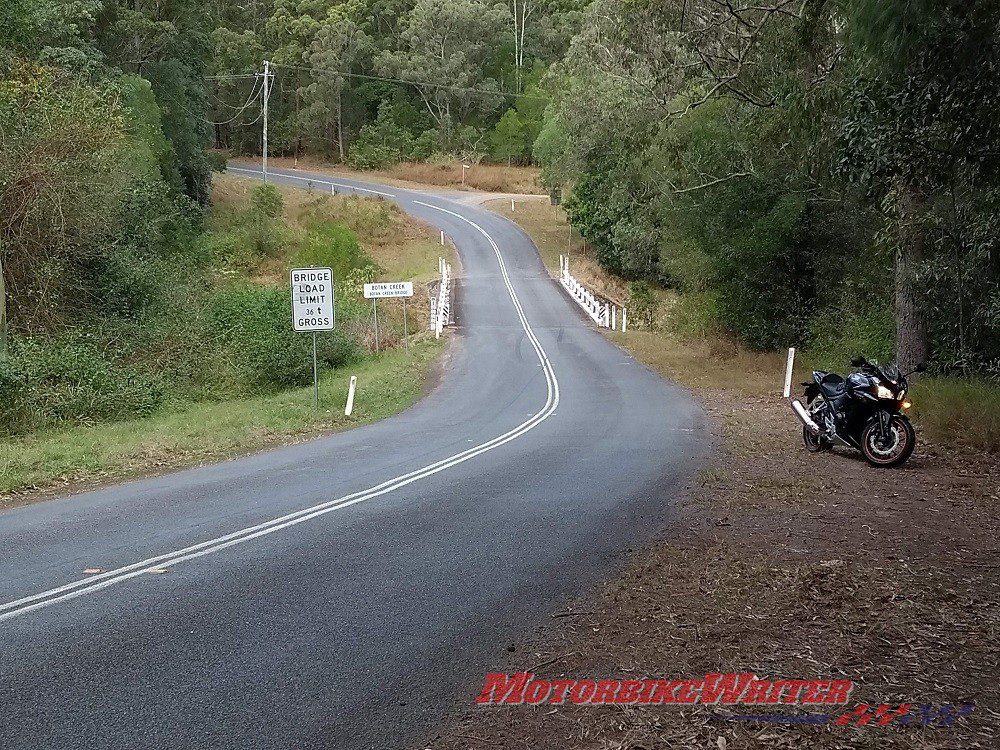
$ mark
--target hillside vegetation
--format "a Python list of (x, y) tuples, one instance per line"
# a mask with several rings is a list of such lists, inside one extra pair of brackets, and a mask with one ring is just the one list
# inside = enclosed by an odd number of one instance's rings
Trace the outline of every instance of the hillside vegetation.
[[(441, 249), (433, 233), (387, 202), (264, 185), (248, 180), (219, 175), (215, 181), (210, 218), (191, 246), (191, 256), (171, 255), (168, 263), (152, 269), (145, 304), (131, 314), (104, 312), (64, 321), (58, 330), (30, 336), (16, 331), (0, 368), (6, 396), (0, 404), (0, 425), (7, 437), (0, 446), (0, 495), (90, 483), (237, 455), (300, 435), (360, 424), (392, 414), (411, 404), (423, 391), (440, 347), (425, 333), (427, 288), (419, 282), (410, 320), (411, 347), (401, 350), (402, 316), (389, 304), (380, 315), (382, 355), (375, 355), (371, 308), (361, 296), (361, 284), (391, 274), (393, 278), (431, 279)], [(300, 265), (330, 266), (336, 274), (338, 328), (317, 336), (322, 379), (320, 409), (313, 408), (311, 336), (292, 332), (289, 310), (288, 269)], [(359, 377), (359, 396), (351, 419), (342, 415), (349, 374)]]

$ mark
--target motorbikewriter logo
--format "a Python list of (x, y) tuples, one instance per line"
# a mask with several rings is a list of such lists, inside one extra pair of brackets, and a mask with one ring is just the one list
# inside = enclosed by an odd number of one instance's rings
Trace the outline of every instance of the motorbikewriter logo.
[(850, 680), (758, 679), (754, 673), (711, 673), (696, 679), (648, 679), (642, 680), (594, 679), (540, 679), (527, 672), (513, 674), (497, 673), (487, 674), (484, 686), (475, 702), (488, 705), (521, 704), (633, 705), (687, 704), (754, 705), (765, 704), (846, 705), (855, 686)]

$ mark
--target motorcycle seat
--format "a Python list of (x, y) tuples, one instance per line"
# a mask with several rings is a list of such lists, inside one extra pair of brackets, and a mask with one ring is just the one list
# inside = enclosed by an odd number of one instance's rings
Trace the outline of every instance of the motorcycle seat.
[(825, 396), (829, 398), (835, 398), (843, 395), (846, 391), (846, 382), (842, 377), (833, 373), (827, 373), (822, 378), (819, 384)]

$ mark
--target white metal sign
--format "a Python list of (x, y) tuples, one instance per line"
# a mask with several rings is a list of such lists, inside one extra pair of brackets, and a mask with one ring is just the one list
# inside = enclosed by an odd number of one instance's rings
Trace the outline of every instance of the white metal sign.
[(382, 282), (380, 283), (368, 283), (364, 284), (364, 297), (369, 299), (386, 298), (413, 297), (413, 286), (412, 282)]
[(298, 332), (334, 330), (334, 288), (331, 268), (299, 268), (290, 271), (293, 321), (293, 329)]

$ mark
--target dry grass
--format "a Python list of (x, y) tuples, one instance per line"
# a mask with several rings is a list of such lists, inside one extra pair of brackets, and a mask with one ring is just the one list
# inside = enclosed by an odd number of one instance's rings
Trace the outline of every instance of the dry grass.
[(405, 162), (385, 170), (358, 171), (341, 164), (328, 162), (314, 157), (304, 157), (297, 160), (285, 157), (271, 158), (272, 166), (288, 169), (300, 169), (358, 179), (370, 178), (383, 183), (418, 189), (430, 186), (501, 193), (536, 194), (545, 192), (540, 180), (540, 170), (535, 167), (477, 164), (466, 170), (466, 179), (464, 187), (462, 180), (462, 162)]
[(509, 200), (502, 199), (485, 202), (485, 207), (519, 224), (531, 237), (538, 248), (544, 264), (554, 277), (558, 274), (560, 255), (568, 255), (570, 259), (570, 270), (574, 277), (597, 293), (621, 306), (626, 304), (629, 296), (627, 283), (601, 269), (591, 245), (568, 223), (565, 211), (561, 207), (552, 205), (547, 198), (520, 201), (515, 204), (515, 211), (511, 210)]
[[(427, 281), (437, 275), (437, 258), (443, 255), (454, 262), (454, 251), (451, 246), (440, 247), (438, 230), (406, 214), (392, 202), (376, 199), (341, 195), (333, 196), (326, 193), (276, 183), (284, 201), (284, 217), (293, 230), (304, 231), (307, 221), (319, 219), (345, 224), (358, 236), (361, 247), (383, 271), (386, 279), (399, 280)], [(215, 176), (213, 184), (213, 205), (217, 208), (236, 208), (243, 204), (257, 181), (225, 174)], [(284, 278), (287, 268), (287, 257), (270, 258), (257, 274), (259, 280)]]
[[(533, 167), (512, 166), (485, 164), (472, 165), (466, 172), (465, 187), (486, 192), (533, 194), (544, 192), (539, 178), (540, 169)], [(462, 188), (462, 166), (461, 162), (435, 163), (421, 163), (405, 162), (394, 167), (386, 172), (394, 178), (422, 184)]]

